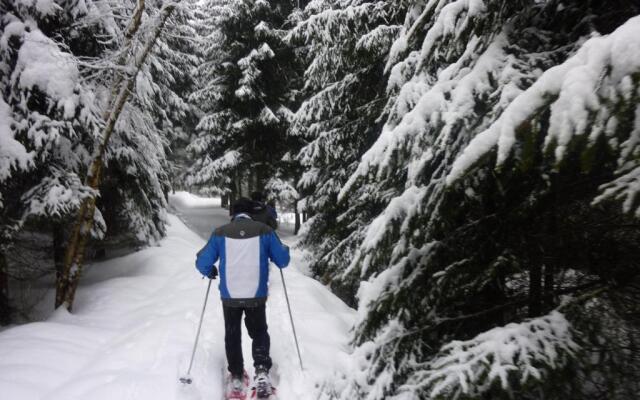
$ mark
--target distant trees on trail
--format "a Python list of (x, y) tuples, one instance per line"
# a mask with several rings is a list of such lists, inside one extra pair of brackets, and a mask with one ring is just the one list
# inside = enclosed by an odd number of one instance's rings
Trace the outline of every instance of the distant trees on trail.
[(295, 148), (296, 139), (286, 135), (293, 114), (291, 107), (295, 106), (298, 97), (295, 88), (299, 82), (298, 71), (295, 67), (296, 59), (284, 40), (287, 18), (293, 9), (294, 1), (242, 1), (208, 0), (201, 3), (196, 22), (201, 44), (199, 55), (202, 59), (196, 70), (197, 90), (191, 94), (190, 100), (199, 105), (202, 112), (197, 128), (197, 136), (187, 148), (194, 160), (187, 175), (188, 184), (203, 192), (221, 195), (225, 204), (256, 190), (265, 191), (270, 199), (290, 203), (289, 193), (294, 192), (292, 177), (295, 171), (290, 149)]

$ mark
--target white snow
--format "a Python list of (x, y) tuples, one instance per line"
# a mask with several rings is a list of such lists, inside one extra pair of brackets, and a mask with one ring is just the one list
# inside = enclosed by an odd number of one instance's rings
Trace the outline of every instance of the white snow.
[(16, 71), (19, 75), (19, 84), (22, 88), (31, 89), (36, 86), (58, 102), (57, 106), (63, 109), (65, 118), (73, 117), (78, 101), (78, 96), (73, 94), (79, 77), (79, 72), (75, 62), (70, 54), (62, 52), (55, 43), (33, 26), (31, 32), (24, 32), (24, 42), (19, 51)]
[(430, 55), (433, 49), (441, 38), (450, 35), (454, 35), (465, 30), (470, 22), (470, 19), (482, 14), (486, 11), (486, 6), (482, 0), (457, 0), (443, 7), (433, 25), (429, 30), (423, 42), (421, 52), (422, 52), (421, 61), (417, 69), (421, 69), (420, 64), (431, 59)]
[(439, 355), (430, 364), (430, 369), (413, 377), (410, 383), (405, 386), (408, 391), (418, 386), (428, 387), (432, 397), (436, 398), (440, 396), (458, 398), (463, 395), (477, 395), (489, 389), (492, 382), (497, 381), (505, 390), (510, 386), (509, 379), (519, 378), (520, 383), (524, 384), (531, 379), (542, 379), (545, 369), (541, 365), (557, 368), (563, 365), (568, 355), (573, 355), (580, 347), (573, 341), (570, 325), (563, 315), (556, 310), (545, 316), (521, 323), (512, 323), (502, 327), (497, 327), (483, 333), (467, 341), (453, 341), (443, 346)]
[(81, 180), (76, 174), (62, 171), (54, 167), (51, 172), (52, 176), (43, 178), (41, 182), (33, 187), (22, 196), (27, 209), (24, 214), (23, 218), (28, 215), (36, 215), (46, 217), (50, 216), (57, 217), (68, 215), (79, 208), (81, 203), (87, 198), (92, 196), (98, 195), (98, 191), (93, 190), (83, 185)]
[[(0, 333), (0, 391), (2, 399), (95, 400), (133, 399), (138, 400), (186, 399), (221, 399), (222, 368), (225, 364), (222, 310), (216, 287), (212, 289), (192, 373), (194, 384), (185, 387), (177, 381), (186, 371), (207, 283), (194, 268), (195, 255), (205, 241), (188, 229), (176, 216), (170, 215), (167, 236), (160, 244), (123, 257), (90, 265), (79, 289), (73, 315), (59, 309), (44, 321), (10, 328)], [(345, 360), (348, 337), (355, 313), (318, 282), (302, 274), (302, 255), (293, 250), (292, 265), (284, 271), (306, 371), (300, 373), (282, 286), (278, 274), (272, 274), (267, 313), (272, 346), (271, 354), (280, 378), (278, 390), (280, 400), (314, 398), (315, 383), (328, 379), (335, 367)], [(243, 340), (246, 369), (252, 375), (249, 339), (245, 332)], [(192, 201), (193, 197), (180, 194), (177, 198)]]
[(211, 197), (202, 197), (192, 193), (184, 191), (177, 191), (174, 193), (169, 195), (170, 201), (179, 203), (181, 206), (194, 208), (207, 207), (219, 207), (221, 204), (221, 199), (218, 197), (209, 198)]
[(63, 8), (56, 4), (54, 0), (36, 0), (35, 5), (37, 11), (41, 14), (45, 16), (52, 15), (59, 10)]
[[(407, 223), (410, 219), (409, 216), (417, 212), (416, 204), (419, 204), (425, 194), (425, 189), (414, 186), (411, 186), (400, 195), (392, 199), (389, 204), (381, 214), (373, 220), (367, 229), (365, 237), (351, 264), (348, 268), (345, 273), (351, 271), (361, 261), (359, 255), (365, 254), (379, 246), (388, 232), (388, 227), (396, 224), (402, 224), (401, 230), (407, 229)], [(369, 260), (365, 259), (362, 263), (361, 276), (365, 275), (369, 265)]]
[(19, 142), (15, 138), (11, 125), (12, 119), (11, 114), (11, 110), (8, 104), (0, 96), (0, 183), (10, 177), (12, 168), (17, 168), (26, 169), (33, 163), (33, 152), (27, 152), (25, 147)]

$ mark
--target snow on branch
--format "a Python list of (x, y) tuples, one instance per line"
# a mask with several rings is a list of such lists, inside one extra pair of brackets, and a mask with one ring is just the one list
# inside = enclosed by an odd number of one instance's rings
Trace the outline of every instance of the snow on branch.
[(388, 52), (393, 42), (399, 34), (402, 28), (400, 25), (380, 25), (368, 33), (362, 36), (356, 43), (356, 50), (361, 51), (372, 51), (376, 53), (383, 54)]
[(276, 55), (267, 43), (263, 43), (258, 49), (253, 49), (248, 56), (242, 58), (237, 62), (242, 72), (242, 76), (239, 82), (240, 86), (235, 92), (235, 94), (238, 98), (243, 100), (260, 98), (265, 95), (259, 90), (259, 82), (262, 76), (262, 73), (259, 66), (261, 62), (272, 58)]
[(23, 195), (22, 200), (28, 206), (22, 218), (24, 219), (30, 216), (49, 217), (62, 217), (76, 211), (84, 200), (90, 197), (94, 197), (98, 195), (98, 191), (85, 186), (77, 174), (53, 168), (51, 172), (51, 176), (47, 176), (37, 185)]
[[(458, 39), (460, 34), (467, 31), (473, 20), (488, 10), (483, 0), (458, 0), (450, 3), (443, 7), (428, 32), (423, 43), (422, 48), (421, 65), (430, 62), (433, 51), (444, 38), (451, 37)], [(421, 69), (419, 65), (418, 70)]]
[(69, 119), (74, 116), (78, 102), (78, 96), (75, 92), (79, 77), (79, 73), (75, 60), (71, 54), (62, 51), (56, 42), (46, 36), (31, 22), (24, 23), (19, 21), (13, 21), (6, 26), (0, 40), (0, 52), (4, 54), (10, 50), (9, 40), (17, 38), (22, 42), (19, 50), (14, 73), (11, 77), (11, 84), (28, 91), (36, 87), (48, 96), (49, 106), (63, 110), (65, 119)]
[(359, 31), (365, 31), (377, 21), (384, 19), (390, 11), (386, 2), (376, 2), (372, 3), (366, 3), (356, 6), (350, 6), (343, 9), (329, 9), (311, 17), (296, 26), (284, 39), (289, 42), (298, 42), (309, 43), (315, 41), (327, 43), (338, 41), (342, 41), (346, 38), (350, 38)]
[[(24, 170), (28, 169), (33, 163), (34, 153), (27, 151), (23, 144), (16, 140), (11, 125), (12, 121), (11, 110), (8, 104), (0, 96), (0, 182), (2, 182), (11, 176), (12, 169), (17, 168)], [(0, 198), (0, 209), (2, 206), (2, 202)]]
[(428, 390), (432, 399), (441, 396), (448, 398), (458, 398), (462, 395), (478, 396), (486, 392), (497, 382), (504, 390), (509, 390), (515, 378), (521, 386), (533, 379), (540, 380), (551, 370), (563, 367), (570, 358), (574, 357), (579, 348), (572, 338), (570, 324), (560, 312), (554, 311), (547, 315), (521, 323), (513, 323), (487, 331), (467, 341), (452, 341), (441, 348), (438, 355), (424, 366), (424, 370), (416, 372), (408, 382), (402, 387), (402, 391)]
[(288, 205), (292, 205), (299, 197), (298, 193), (294, 186), (287, 180), (278, 177), (274, 177), (269, 180), (265, 186), (265, 191), (267, 192), (269, 199), (276, 200), (284, 204)]
[(212, 181), (223, 180), (227, 179), (229, 171), (239, 165), (242, 160), (240, 152), (236, 150), (226, 151), (220, 158), (212, 159), (208, 156), (201, 162), (197, 162), (198, 174), (188, 176), (187, 181), (187, 185), (203, 185), (208, 184)]
[(357, 252), (348, 268), (346, 273), (352, 270), (361, 262), (361, 276), (365, 276), (371, 260), (369, 256), (361, 257), (375, 249), (380, 245), (388, 234), (389, 226), (401, 226), (399, 230), (405, 230), (408, 228), (407, 221), (409, 221), (411, 215), (415, 215), (419, 209), (418, 205), (423, 201), (426, 191), (424, 187), (411, 186), (400, 195), (392, 199), (383, 212), (373, 220), (366, 231), (366, 234), (360, 248)]
[[(511, 155), (517, 142), (516, 131), (522, 124), (533, 118), (544, 108), (550, 108), (549, 127), (546, 134), (544, 147), (555, 149), (554, 155), (557, 161), (561, 161), (571, 141), (580, 136), (587, 136), (591, 144), (602, 134), (614, 135), (616, 121), (611, 104), (618, 104), (638, 90), (637, 83), (640, 72), (640, 16), (629, 20), (610, 35), (590, 39), (583, 44), (576, 54), (563, 63), (548, 70), (529, 88), (514, 99), (504, 111), (498, 120), (474, 138), (454, 164), (447, 178), (448, 184), (452, 184), (473, 166), (484, 155), (497, 148), (499, 166)], [(640, 129), (634, 129), (633, 134), (637, 136)]]

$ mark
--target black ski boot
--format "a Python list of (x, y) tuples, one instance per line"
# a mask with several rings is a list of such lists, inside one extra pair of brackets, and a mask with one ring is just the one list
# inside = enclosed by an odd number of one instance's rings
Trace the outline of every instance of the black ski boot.
[(268, 369), (263, 367), (256, 367), (256, 374), (254, 380), (256, 399), (269, 399), (272, 394), (272, 388)]

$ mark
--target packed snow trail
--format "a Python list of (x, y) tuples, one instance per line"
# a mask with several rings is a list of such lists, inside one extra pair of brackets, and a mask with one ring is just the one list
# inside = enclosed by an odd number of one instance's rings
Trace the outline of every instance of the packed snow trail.
[[(217, 290), (212, 287), (192, 372), (193, 384), (184, 386), (177, 381), (186, 372), (207, 283), (194, 268), (195, 254), (206, 241), (190, 230), (174, 215), (170, 215), (167, 236), (157, 247), (150, 247), (129, 255), (90, 265), (79, 289), (73, 315), (59, 309), (45, 321), (16, 326), (0, 332), (0, 391), (2, 399), (21, 400), (43, 399), (52, 400), (103, 400), (222, 399), (222, 369), (226, 364), (224, 349), (224, 330), (221, 306)], [(336, 366), (345, 362), (349, 330), (356, 314), (319, 283), (300, 272), (304, 268), (300, 253), (293, 250), (291, 266), (284, 270), (306, 371), (300, 372), (280, 277), (273, 266), (267, 313), (272, 346), (271, 353), (279, 377), (278, 396), (280, 400), (312, 399), (316, 386), (330, 376)], [(253, 375), (249, 337), (243, 332), (243, 345), (246, 370)]]

